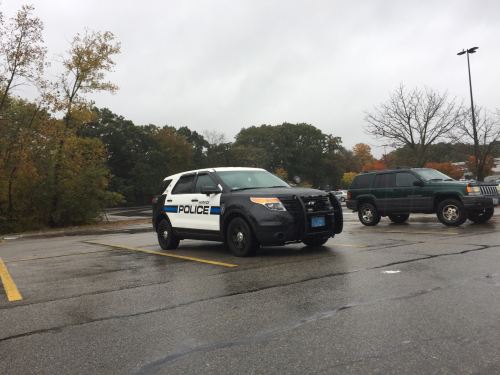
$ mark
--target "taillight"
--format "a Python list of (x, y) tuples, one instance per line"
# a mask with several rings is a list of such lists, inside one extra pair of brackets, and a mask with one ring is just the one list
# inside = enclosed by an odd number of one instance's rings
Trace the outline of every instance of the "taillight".
[(347, 195), (347, 200), (350, 200), (350, 193), (348, 190)]

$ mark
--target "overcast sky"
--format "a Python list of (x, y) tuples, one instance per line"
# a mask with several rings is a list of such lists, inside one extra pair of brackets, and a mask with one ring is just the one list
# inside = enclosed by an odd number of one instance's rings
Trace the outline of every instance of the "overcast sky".
[(116, 59), (116, 71), (108, 75), (109, 80), (121, 87), (116, 96), (106, 93), (90, 96), (99, 108), (106, 107), (138, 125), (150, 124), (189, 128), (201, 132), (205, 130), (222, 132), (230, 142), (241, 129), (255, 125), (307, 122), (329, 134), (341, 137), (345, 148), (351, 149), (358, 142), (371, 144), (375, 157), (380, 157), (383, 151), (376, 141), (363, 133), (364, 112), (388, 100), (390, 94), (401, 82), (409, 88), (431, 88), (470, 103), (466, 55), (456, 56), (464, 48), (479, 47), (477, 53), (470, 56), (474, 99), (475, 104), (493, 110), (500, 107), (500, 0), (411, 1), (407, 0), (281, 1), (142, 0), (138, 1), (114, 0), (34, 0), (27, 2), (16, 0), (2, 0), (0, 8), (6, 18), (12, 17), (23, 4), (34, 4), (34, 13), (45, 23), (44, 37), (50, 56), (68, 49), (68, 41), (86, 28), (102, 31), (111, 31), (121, 43), (121, 53)]

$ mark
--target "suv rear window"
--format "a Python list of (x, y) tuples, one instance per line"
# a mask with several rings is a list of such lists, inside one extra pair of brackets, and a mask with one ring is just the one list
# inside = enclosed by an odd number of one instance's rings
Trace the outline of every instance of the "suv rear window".
[(350, 187), (350, 189), (360, 189), (369, 188), (372, 177), (372, 174), (367, 174), (365, 175), (360, 175), (356, 176)]
[(171, 183), (172, 179), (168, 179), (170, 180), (164, 180), (158, 189), (156, 193), (156, 195), (162, 195), (165, 191), (169, 184)]
[(380, 174), (376, 176), (373, 184), (373, 188), (388, 188), (392, 187), (392, 173), (388, 173), (384, 174)]
[(194, 181), (196, 175), (192, 174), (187, 176), (182, 176), (177, 183), (172, 191), (172, 194), (188, 194), (193, 193)]

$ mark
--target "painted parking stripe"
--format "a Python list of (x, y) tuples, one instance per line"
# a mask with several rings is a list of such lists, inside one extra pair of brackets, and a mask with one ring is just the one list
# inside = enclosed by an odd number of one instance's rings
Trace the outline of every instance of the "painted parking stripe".
[(0, 238), (0, 242), (3, 242), (1, 243), (6, 242), (1, 238)]
[(326, 243), (326, 245), (337, 246), (355, 247), (365, 248), (367, 246), (361, 245), (356, 245), (344, 244), (340, 244)]
[(372, 230), (343, 230), (343, 232), (356, 232), (377, 233), (395, 233), (416, 234), (426, 234), (445, 235), (456, 235), (459, 233), (443, 232), (426, 232), (406, 231), (392, 231)]
[(0, 278), (2, 282), (5, 291), (7, 295), (8, 300), (11, 301), (15, 301), (22, 300), (22, 298), (15, 284), (7, 270), (3, 262), (0, 257)]
[(153, 254), (170, 257), (199, 262), (206, 263), (223, 266), (228, 267), (237, 267), (237, 265), (218, 262), (210, 261), (202, 259), (195, 258), (176, 255), (158, 252), (141, 249), (137, 248), (121, 246), (109, 244), (95, 242), (89, 241), (83, 241), (86, 243), (112, 247), (121, 249), (125, 249), (143, 252)]

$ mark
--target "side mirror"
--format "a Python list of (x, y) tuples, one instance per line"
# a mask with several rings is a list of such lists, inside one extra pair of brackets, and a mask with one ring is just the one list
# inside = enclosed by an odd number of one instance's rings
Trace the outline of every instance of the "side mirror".
[(202, 186), (200, 190), (200, 191), (202, 194), (206, 194), (207, 196), (211, 194), (217, 194), (221, 193), (221, 190), (218, 188), (220, 187), (208, 186)]
[(414, 181), (413, 184), (413, 186), (418, 186), (423, 187), (424, 185), (425, 184), (421, 181)]

